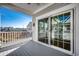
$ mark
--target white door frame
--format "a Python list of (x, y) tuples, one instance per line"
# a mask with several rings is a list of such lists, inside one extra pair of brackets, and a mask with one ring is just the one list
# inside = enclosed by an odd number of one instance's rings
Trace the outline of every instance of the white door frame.
[[(73, 9), (71, 9), (71, 10), (59, 12), (60, 13), (56, 13), (48, 17), (44, 17), (47, 18), (48, 18), (49, 24), (50, 24), (50, 17), (55, 16), (59, 14), (70, 12), (71, 12), (71, 22), (70, 20), (71, 24), (71, 28), (72, 30), (70, 30), (71, 32), (71, 41), (70, 46), (71, 44), (70, 48), (71, 46), (71, 50), (69, 51), (62, 48), (57, 47), (53, 46), (50, 45), (50, 43), (49, 41), (49, 45), (47, 45), (58, 50), (69, 54), (72, 55), (73, 55), (73, 14)], [(50, 29), (49, 27), (48, 34), (49, 34), (48, 37), (49, 35), (48, 40), (50, 41)], [(43, 19), (44, 18), (40, 18), (40, 19), (37, 19), (37, 24), (38, 22), (38, 20)], [(50, 27), (50, 25), (48, 26)], [(38, 25), (37, 26), (38, 28)]]
[[(36, 34), (37, 36), (36, 36), (36, 40), (39, 43), (43, 44), (44, 45), (48, 46), (49, 47), (59, 50), (58, 50), (66, 53), (71, 55), (74, 55), (75, 54), (75, 50), (74, 50), (75, 48), (74, 47), (71, 47), (73, 49), (70, 52), (60, 48), (58, 48), (58, 47), (52, 46), (49, 44), (49, 45), (42, 43), (38, 41), (38, 20), (49, 17), (50, 20), (50, 16), (53, 16), (60, 13), (63, 13), (63, 12), (70, 11), (70, 10), (74, 10), (74, 14), (73, 11), (71, 11), (72, 12), (72, 16), (74, 15), (75, 12), (76, 4), (72, 4), (62, 7), (58, 9), (50, 11), (46, 13), (36, 17), (36, 23), (37, 25), (36, 25)], [(72, 17), (73, 18), (73, 21), (71, 22), (72, 25), (71, 25), (72, 27), (73, 28), (74, 25), (74, 21), (75, 21), (74, 18)], [(75, 40), (74, 41), (71, 41), (73, 43), (71, 44), (73, 46), (75, 45)], [(75, 29), (72, 29), (71, 33), (72, 33), (72, 31), (74, 31)], [(71, 35), (74, 37), (74, 34)], [(72, 38), (73, 40), (74, 38)], [(75, 16), (74, 16), (75, 17)], [(72, 26), (73, 25), (73, 26)], [(74, 33), (74, 32), (73, 32)], [(49, 35), (50, 36), (50, 35)], [(50, 40), (50, 39), (49, 39)]]
[(61, 14), (69, 12), (72, 13), (70, 15), (71, 19), (70, 22), (71, 30), (70, 31), (71, 37), (70, 41), (71, 39), (70, 43), (71, 41), (70, 46), (71, 50), (69, 51), (62, 48), (57, 47), (53, 46), (50, 47), (53, 47), (59, 50), (67, 53), (71, 55), (73, 55), (73, 45), (74, 47), (73, 43), (74, 45), (73, 40), (74, 39), (73, 32), (73, 28), (74, 30), (73, 25), (73, 9), (70, 10), (66, 11), (65, 11), (58, 13), (52, 15), (51, 17)]

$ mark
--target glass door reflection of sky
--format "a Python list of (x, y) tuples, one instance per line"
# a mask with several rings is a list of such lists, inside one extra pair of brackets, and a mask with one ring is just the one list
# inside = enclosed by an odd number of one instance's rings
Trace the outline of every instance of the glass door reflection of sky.
[(31, 16), (27, 14), (25, 14), (21, 12), (16, 11), (10, 8), (2, 7), (0, 7), (0, 22), (1, 24), (0, 25), (3, 27), (9, 27), (22, 28), (26, 28), (27, 24), (32, 21), (32, 16)]

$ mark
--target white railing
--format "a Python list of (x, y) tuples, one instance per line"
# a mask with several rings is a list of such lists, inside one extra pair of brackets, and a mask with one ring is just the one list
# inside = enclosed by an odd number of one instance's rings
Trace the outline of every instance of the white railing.
[(25, 38), (27, 38), (27, 33), (25, 32), (0, 32), (0, 45), (3, 44), (10, 42), (15, 42), (19, 40), (21, 40)]

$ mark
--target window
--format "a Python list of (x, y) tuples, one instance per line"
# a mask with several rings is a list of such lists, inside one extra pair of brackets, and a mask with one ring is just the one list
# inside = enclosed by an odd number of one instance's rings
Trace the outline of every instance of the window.
[(48, 29), (48, 18), (44, 18), (46, 19), (42, 19), (38, 21), (38, 37), (39, 35), (38, 40), (44, 43), (47, 43), (48, 45), (48, 31), (47, 33)]
[(72, 49), (70, 47), (70, 38), (71, 40), (70, 36), (71, 38), (70, 33), (70, 29), (71, 31), (70, 26), (70, 12), (66, 12), (68, 13), (64, 13), (56, 16), (51, 17), (51, 22), (52, 24), (51, 25), (52, 29), (51, 34), (52, 32), (51, 41), (52, 41), (51, 44), (52, 45), (65, 49), (68, 50)]

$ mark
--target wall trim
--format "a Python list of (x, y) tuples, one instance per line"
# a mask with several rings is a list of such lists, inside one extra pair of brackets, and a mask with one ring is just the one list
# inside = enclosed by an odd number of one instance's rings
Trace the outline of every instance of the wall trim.
[(49, 17), (54, 14), (55, 14), (65, 11), (75, 8), (75, 6), (78, 4), (69, 4), (69, 5), (61, 7), (61, 8), (51, 11), (40, 16), (36, 17), (37, 20), (40, 19), (44, 18)]

